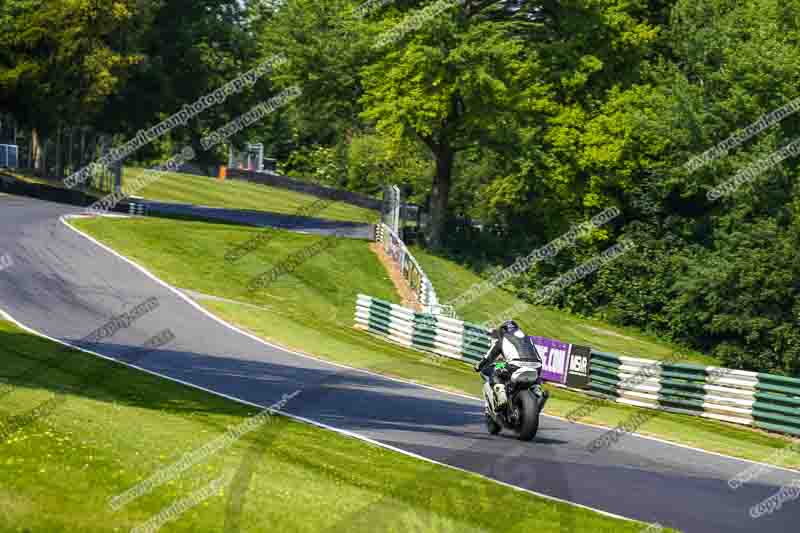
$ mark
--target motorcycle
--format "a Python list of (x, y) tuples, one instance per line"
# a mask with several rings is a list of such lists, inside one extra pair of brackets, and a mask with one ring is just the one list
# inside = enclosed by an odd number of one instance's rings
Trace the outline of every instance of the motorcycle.
[(495, 393), (490, 383), (490, 375), (482, 371), (481, 375), (485, 381), (484, 386), (484, 393), (486, 400), (485, 412), (487, 429), (491, 435), (496, 435), (504, 428), (517, 432), (519, 440), (529, 441), (534, 438), (538, 430), (540, 414), (549, 396), (542, 386), (541, 370), (542, 362), (535, 360), (522, 360), (518, 359), (510, 362), (497, 362), (493, 364), (494, 372), (506, 385), (496, 382), (495, 387), (500, 387), (499, 393), (505, 392), (507, 400), (504, 406), (499, 409), (495, 408)]

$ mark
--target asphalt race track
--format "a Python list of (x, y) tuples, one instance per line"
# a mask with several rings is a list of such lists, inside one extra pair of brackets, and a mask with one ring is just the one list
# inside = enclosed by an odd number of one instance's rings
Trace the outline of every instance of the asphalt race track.
[[(634, 436), (623, 437), (613, 448), (590, 453), (585, 446), (605, 431), (544, 416), (536, 441), (526, 444), (509, 437), (489, 437), (484, 428), (482, 408), (478, 401), (307, 358), (265, 344), (237, 332), (214, 320), (164, 285), (67, 227), (59, 218), (80, 209), (14, 196), (0, 196), (0, 254), (9, 253), (14, 265), (0, 272), (0, 308), (28, 327), (73, 344), (115, 316), (155, 296), (161, 305), (106, 341), (84, 346), (121, 361), (159, 331), (170, 328), (176, 340), (136, 363), (143, 368), (266, 407), (287, 394), (301, 390), (282, 410), (314, 421), (366, 436), (382, 443), (531, 490), (624, 516), (696, 533), (758, 531), (762, 533), (796, 531), (800, 519), (800, 501), (785, 503), (779, 511), (756, 520), (749, 517), (748, 510), (800, 475), (774, 468), (734, 492), (726, 482), (753, 464)], [(578, 527), (568, 512), (562, 519), (562, 531), (570, 531)]]
[(371, 225), (364, 223), (331, 220), (293, 215), (250, 210), (231, 209), (144, 200), (136, 200), (135, 203), (146, 207), (156, 215), (161, 214), (168, 216), (179, 216), (197, 219), (255, 226), (260, 227), (273, 227), (293, 231), (325, 235), (335, 235), (357, 239), (371, 239)]

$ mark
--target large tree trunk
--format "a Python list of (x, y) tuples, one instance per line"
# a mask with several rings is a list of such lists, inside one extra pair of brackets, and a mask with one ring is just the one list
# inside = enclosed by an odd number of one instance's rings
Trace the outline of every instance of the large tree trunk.
[(60, 122), (56, 129), (56, 143), (55, 166), (55, 177), (59, 179), (63, 178), (62, 173), (62, 127)]
[(73, 157), (72, 158), (73, 150), (73, 143), (74, 127), (69, 127), (67, 131), (68, 131), (67, 151), (66, 163), (67, 167), (67, 172), (71, 173), (74, 172)]
[(86, 127), (81, 127), (80, 130), (81, 137), (80, 142), (80, 146), (79, 159), (77, 167), (80, 171), (86, 164)]
[(454, 152), (450, 146), (442, 146), (435, 152), (436, 162), (436, 174), (434, 178), (431, 192), (429, 244), (434, 249), (442, 248), (443, 240), (443, 235), (448, 209), (452, 170), (454, 159)]
[(38, 131), (36, 128), (32, 128), (31, 135), (31, 149), (29, 158), (33, 159), (32, 160), (32, 167), (34, 174), (39, 174), (42, 165)]

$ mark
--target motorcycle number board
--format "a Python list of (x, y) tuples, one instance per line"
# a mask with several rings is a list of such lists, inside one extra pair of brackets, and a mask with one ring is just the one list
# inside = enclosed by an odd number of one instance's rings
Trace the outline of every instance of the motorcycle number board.
[(543, 361), (542, 378), (546, 381), (564, 383), (566, 378), (567, 364), (570, 355), (571, 345), (552, 339), (536, 336), (530, 336), (529, 339), (535, 347)]

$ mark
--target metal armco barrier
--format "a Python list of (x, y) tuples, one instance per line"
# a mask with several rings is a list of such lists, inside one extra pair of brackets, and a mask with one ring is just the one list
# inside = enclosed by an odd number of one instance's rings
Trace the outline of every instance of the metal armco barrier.
[(793, 435), (800, 435), (800, 379), (747, 371), (680, 363), (671, 363), (620, 356), (592, 350), (590, 362), (590, 388), (621, 403), (692, 415), (750, 426)]

